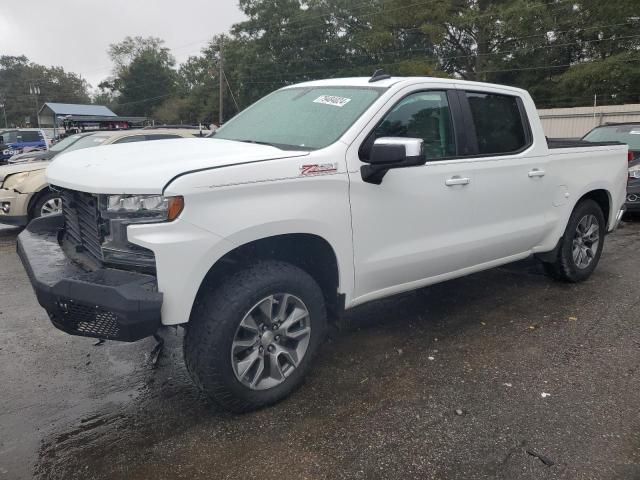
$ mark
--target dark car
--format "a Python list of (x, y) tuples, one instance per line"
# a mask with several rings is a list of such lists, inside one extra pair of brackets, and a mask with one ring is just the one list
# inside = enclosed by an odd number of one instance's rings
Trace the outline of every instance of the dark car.
[(0, 130), (0, 165), (6, 163), (8, 159), (15, 155), (21, 154), (26, 150), (37, 150), (46, 151), (48, 147), (47, 139), (43, 131), (39, 129), (11, 129), (7, 130)]
[(591, 142), (600, 142), (615, 141), (629, 145), (629, 175), (627, 187), (627, 199), (626, 206), (628, 212), (640, 212), (640, 122), (634, 123), (629, 123), (609, 124), (597, 127), (592, 130), (583, 137), (583, 140)]

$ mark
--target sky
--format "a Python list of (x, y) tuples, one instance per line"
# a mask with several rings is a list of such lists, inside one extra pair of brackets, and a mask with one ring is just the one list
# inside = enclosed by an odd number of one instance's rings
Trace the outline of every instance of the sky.
[(214, 35), (227, 32), (232, 24), (245, 18), (237, 5), (237, 0), (6, 0), (0, 0), (0, 55), (25, 55), (33, 62), (48, 66), (61, 66), (67, 71), (79, 74), (95, 88), (98, 83), (109, 76), (112, 66), (107, 51), (109, 44), (119, 42), (127, 36), (155, 36), (164, 39), (179, 64), (199, 52)]

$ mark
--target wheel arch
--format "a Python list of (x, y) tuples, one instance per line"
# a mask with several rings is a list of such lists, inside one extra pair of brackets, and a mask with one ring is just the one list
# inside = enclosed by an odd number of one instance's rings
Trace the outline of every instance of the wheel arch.
[(42, 196), (52, 192), (48, 185), (44, 185), (43, 187), (36, 191), (32, 193), (29, 199), (27, 209), (27, 214), (30, 220), (33, 218), (34, 213), (33, 208), (34, 210), (35, 205)]
[(319, 235), (308, 233), (285, 233), (266, 237), (247, 242), (232, 249), (219, 258), (209, 269), (201, 283), (196, 296), (196, 300), (206, 290), (219, 286), (227, 276), (258, 261), (269, 260), (276, 260), (292, 264), (311, 275), (318, 283), (323, 293), (328, 311), (332, 317), (338, 316), (344, 310), (345, 296), (339, 293), (340, 283), (340, 270), (337, 256), (335, 250), (328, 241)]
[(596, 202), (601, 208), (605, 218), (605, 229), (609, 224), (610, 219), (615, 216), (615, 212), (612, 211), (613, 205), (611, 193), (606, 188), (597, 188), (584, 193), (575, 204), (572, 210), (573, 211), (579, 203), (586, 199), (590, 199)]

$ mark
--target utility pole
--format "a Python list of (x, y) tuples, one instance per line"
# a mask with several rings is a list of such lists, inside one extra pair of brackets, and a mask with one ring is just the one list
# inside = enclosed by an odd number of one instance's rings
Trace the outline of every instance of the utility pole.
[(224, 70), (223, 45), (224, 35), (220, 35), (219, 52), (219, 113), (219, 126), (222, 126), (223, 122), (223, 104), (224, 82)]
[(2, 98), (0, 98), (0, 108), (4, 109), (3, 110), (4, 118), (5, 128), (8, 128), (8, 125), (6, 111), (6, 107), (5, 100)]
[(38, 96), (40, 92), (39, 86), (30, 83), (29, 85), (30, 93), (35, 96), (34, 97), (35, 106), (36, 112), (36, 116), (38, 128), (40, 128), (40, 124), (38, 106)]

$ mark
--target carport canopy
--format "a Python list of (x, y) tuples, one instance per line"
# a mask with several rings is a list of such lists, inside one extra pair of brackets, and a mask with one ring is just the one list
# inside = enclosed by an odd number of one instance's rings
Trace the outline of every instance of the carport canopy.
[(117, 115), (105, 106), (100, 105), (80, 104), (72, 104), (45, 102), (39, 111), (40, 125), (46, 127), (56, 127), (64, 117), (73, 117), (76, 121), (81, 119), (90, 121), (109, 120), (114, 120)]

